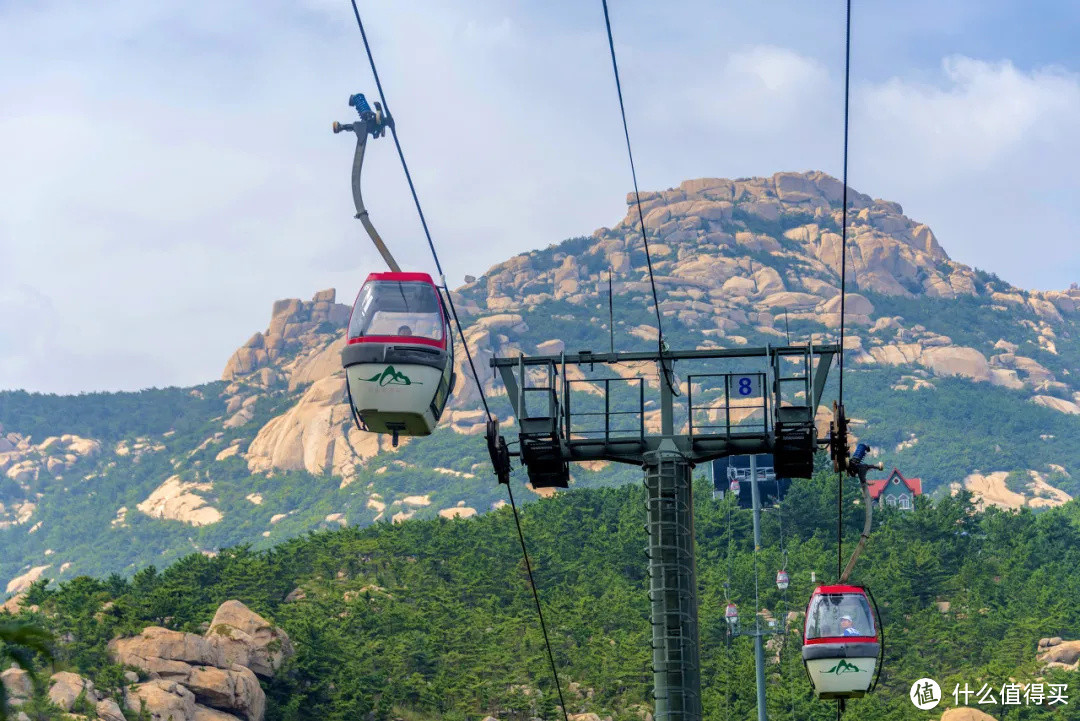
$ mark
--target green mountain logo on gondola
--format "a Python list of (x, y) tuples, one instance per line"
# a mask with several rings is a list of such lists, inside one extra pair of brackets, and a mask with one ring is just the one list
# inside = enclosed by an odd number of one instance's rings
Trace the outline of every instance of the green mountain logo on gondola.
[(395, 370), (393, 366), (388, 366), (380, 373), (378, 373), (367, 379), (360, 379), (366, 382), (378, 383), (382, 387), (389, 385), (422, 385), (422, 383), (412, 381), (408, 376), (401, 372)]
[(841, 659), (839, 663), (824, 673), (839, 675), (846, 673), (856, 672), (860, 672), (860, 669), (856, 666)]

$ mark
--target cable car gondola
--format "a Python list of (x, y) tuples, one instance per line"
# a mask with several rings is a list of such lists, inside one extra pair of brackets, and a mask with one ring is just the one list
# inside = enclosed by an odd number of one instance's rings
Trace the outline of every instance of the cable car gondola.
[(447, 313), (437, 287), (429, 274), (410, 272), (370, 273), (357, 296), (349, 322), (347, 344), (342, 353), (342, 362), (346, 372), (347, 390), (355, 420), (362, 430), (392, 434), (395, 446), (399, 435), (422, 436), (433, 432), (455, 383), (453, 349)]
[(360, 120), (350, 124), (333, 123), (333, 133), (353, 132), (357, 139), (352, 172), (352, 188), (356, 215), (391, 271), (369, 274), (358, 294), (349, 320), (347, 344), (342, 353), (348, 396), (354, 419), (362, 431), (391, 434), (396, 447), (400, 435), (420, 436), (431, 434), (442, 414), (455, 383), (453, 348), (447, 311), (438, 287), (427, 273), (403, 272), (371, 222), (362, 198), (361, 175), (368, 135), (381, 138), (394, 122), (377, 101), (373, 112), (362, 93), (349, 97), (349, 105), (357, 110)]
[(861, 697), (873, 687), (879, 672), (879, 658), (881, 647), (879, 629), (865, 587), (853, 585), (821, 585), (813, 591), (806, 610), (802, 654), (805, 667), (817, 697), (821, 699), (844, 699)]

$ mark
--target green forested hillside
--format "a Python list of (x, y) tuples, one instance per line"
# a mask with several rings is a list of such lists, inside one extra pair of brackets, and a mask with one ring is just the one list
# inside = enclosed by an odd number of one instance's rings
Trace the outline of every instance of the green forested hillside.
[[(202, 401), (177, 419), (174, 433), (152, 436), (128, 430), (117, 439), (130, 447), (143, 442), (147, 449), (121, 456), (111, 453), (112, 442), (100, 456), (82, 459), (59, 478), (42, 473), (22, 490), (11, 479), (0, 474), (0, 504), (12, 504), (13, 499), (42, 494), (30, 524), (0, 526), (0, 544), (8, 551), (0, 560), (0, 579), (10, 579), (31, 566), (50, 565), (44, 576), (60, 580), (78, 575), (130, 574), (151, 564), (167, 565), (195, 550), (211, 552), (243, 542), (262, 549), (310, 530), (339, 525), (325, 520), (328, 515), (340, 513), (342, 524), (370, 525), (380, 512), (364, 502), (372, 492), (392, 502), (396, 497), (427, 493), (433, 506), (416, 509), (416, 519), (436, 517), (438, 509), (464, 501), (484, 512), (503, 497), (490, 472), (483, 438), (441, 429), (421, 442), (405, 445), (391, 458), (360, 470), (354, 483), (342, 488), (339, 479), (298, 470), (264, 475), (251, 473), (242, 457), (215, 458), (230, 443), (247, 438), (295, 399), (280, 393), (260, 402), (250, 423), (220, 432), (214, 404)], [(213, 483), (210, 503), (224, 514), (226, 521), (197, 527), (175, 520), (152, 518), (136, 509), (164, 480), (175, 475), (186, 482)], [(95, 394), (93, 406), (102, 417), (97, 422), (88, 407), (85, 418), (88, 436), (113, 421), (122, 422), (129, 399), (120, 394)], [(625, 481), (631, 469), (613, 467), (599, 473), (576, 468), (575, 477), (582, 486)], [(70, 411), (78, 420), (82, 396), (72, 396), (48, 412), (63, 419)], [(56, 396), (38, 396), (26, 403), (57, 403)], [(149, 409), (161, 400), (154, 391), (146, 391)], [(447, 469), (463, 475), (434, 472), (433, 467)], [(260, 496), (259, 505), (248, 499), (253, 494)], [(25, 527), (41, 524), (31, 532)]]
[(96, 392), (67, 396), (19, 391), (0, 391), (0, 426), (40, 439), (64, 433), (115, 442), (130, 437), (162, 434), (171, 430), (181, 433), (203, 426), (208, 418), (222, 413), (224, 406), (220, 396), (224, 383), (217, 382), (194, 388), (147, 389), (136, 392)]
[[(509, 508), (476, 518), (385, 524), (309, 534), (260, 553), (240, 546), (210, 558), (195, 553), (160, 571), (149, 567), (130, 578), (76, 578), (52, 589), (36, 583), (27, 599), (41, 608), (31, 616), (57, 633), (59, 663), (93, 676), (101, 688), (115, 688), (121, 676), (103, 653), (107, 640), (154, 624), (198, 632), (222, 601), (237, 597), (287, 630), (298, 650), (290, 669), (267, 683), (268, 719), (477, 719), (490, 713), (504, 719), (556, 718), (555, 697)], [(950, 706), (953, 685), (1026, 681), (1038, 676), (1076, 687), (1076, 672), (1041, 671), (1034, 654), (1040, 636), (1080, 637), (1080, 511), (1075, 502), (1044, 512), (973, 511), (967, 494), (931, 503), (924, 497), (915, 512), (883, 511), (854, 579), (871, 586), (884, 614), (887, 662), (877, 694), (849, 704), (848, 719), (925, 719), (906, 699), (910, 683), (925, 675), (939, 680)], [(569, 709), (635, 720), (648, 704), (651, 683), (645, 571), (643, 490), (637, 486), (573, 491), (525, 507), (523, 522)], [(753, 718), (753, 656), (748, 638), (727, 641), (723, 617), (725, 581), (744, 614), (754, 607), (755, 570), (748, 513), (713, 500), (703, 478), (696, 487), (704, 704), (709, 721)], [(764, 548), (757, 563), (762, 605), (775, 614), (802, 607), (811, 589), (810, 571), (828, 581), (836, 571), (835, 476), (823, 473), (796, 484), (781, 507), (764, 513)], [(792, 629), (777, 662), (768, 662), (770, 718), (833, 719), (834, 706), (813, 701), (798, 658), (798, 629)], [(1064, 708), (982, 708), (1005, 720), (1076, 718), (1077, 698)], [(862, 515), (851, 485), (844, 492), (847, 547), (857, 538)], [(780, 562), (781, 525), (793, 583), (784, 598), (771, 582)]]

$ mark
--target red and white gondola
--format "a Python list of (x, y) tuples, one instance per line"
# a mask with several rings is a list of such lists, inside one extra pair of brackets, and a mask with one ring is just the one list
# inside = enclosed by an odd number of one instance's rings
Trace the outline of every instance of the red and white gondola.
[(806, 610), (802, 655), (805, 667), (817, 697), (823, 699), (844, 699), (861, 697), (871, 689), (877, 677), (881, 647), (879, 625), (871, 608), (866, 589), (856, 585), (821, 585), (814, 590)]
[(357, 423), (362, 430), (393, 435), (395, 444), (399, 435), (420, 436), (432, 434), (455, 384), (453, 345), (447, 313), (438, 288), (429, 274), (410, 272), (370, 273), (357, 296), (349, 322), (347, 343), (342, 353), (342, 362), (346, 373), (348, 396)]

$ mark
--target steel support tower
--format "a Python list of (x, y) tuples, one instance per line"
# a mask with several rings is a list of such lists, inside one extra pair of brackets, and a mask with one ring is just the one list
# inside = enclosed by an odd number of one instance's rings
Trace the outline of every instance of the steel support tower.
[[(548, 356), (493, 358), (490, 363), (501, 375), (518, 424), (520, 449), (511, 454), (495, 420), (488, 425), (487, 444), (500, 482), (509, 482), (510, 456), (517, 455), (526, 467), (533, 488), (569, 486), (569, 462), (604, 460), (638, 465), (644, 469), (655, 713), (655, 721), (698, 721), (702, 719), (698, 606), (691, 469), (697, 463), (729, 455), (773, 453), (775, 471), (788, 477), (809, 477), (818, 443), (815, 416), (833, 358), (839, 346), (797, 346), (652, 352), (577, 353)], [(659, 398), (646, 399), (646, 377), (610, 372), (613, 365), (655, 363)], [(675, 374), (676, 363), (703, 368), (680, 381)], [(736, 371), (717, 369), (724, 363), (741, 365)], [(659, 429), (655, 429), (655, 410), (659, 410)], [(677, 393), (686, 399), (677, 405)]]
[(673, 445), (645, 454), (644, 461), (646, 495), (649, 574), (649, 596), (651, 605), (652, 649), (655, 707), (654, 717), (658, 719), (701, 719), (697, 584), (693, 527), (693, 501), (690, 463)]

